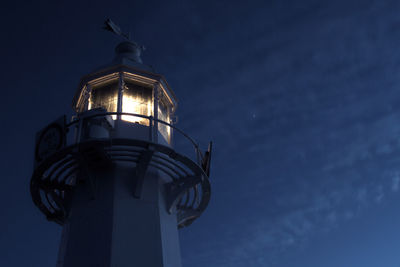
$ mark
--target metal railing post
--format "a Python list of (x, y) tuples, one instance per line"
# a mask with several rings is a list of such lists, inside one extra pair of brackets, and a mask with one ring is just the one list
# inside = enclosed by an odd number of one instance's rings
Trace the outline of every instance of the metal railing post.
[(152, 131), (153, 125), (153, 117), (151, 116), (147, 119), (149, 119), (149, 141), (152, 142), (153, 142), (153, 129)]
[(80, 143), (82, 133), (83, 123), (83, 118), (79, 118), (78, 131), (78, 133), (76, 143)]

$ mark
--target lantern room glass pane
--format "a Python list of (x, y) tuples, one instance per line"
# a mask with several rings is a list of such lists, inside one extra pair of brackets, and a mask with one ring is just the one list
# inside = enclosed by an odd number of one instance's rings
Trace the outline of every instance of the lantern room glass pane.
[[(153, 116), (152, 89), (150, 88), (144, 87), (134, 83), (127, 81), (124, 86), (122, 104), (122, 113), (131, 113), (138, 114), (146, 116)], [(122, 115), (122, 120), (141, 124), (149, 127), (149, 119), (136, 116), (128, 115)]]
[[(118, 80), (114, 80), (97, 85), (93, 86), (90, 95), (88, 106), (88, 110), (101, 107), (105, 109), (109, 112), (117, 112), (118, 92)], [(113, 119), (116, 120), (116, 115), (112, 115)]]
[[(169, 108), (167, 103), (166, 105), (166, 99), (163, 97), (159, 103), (158, 108), (158, 119), (167, 123), (170, 123)], [(159, 131), (164, 138), (169, 144), (170, 139), (171, 129), (172, 128), (167, 125), (160, 123), (159, 122), (158, 127)]]

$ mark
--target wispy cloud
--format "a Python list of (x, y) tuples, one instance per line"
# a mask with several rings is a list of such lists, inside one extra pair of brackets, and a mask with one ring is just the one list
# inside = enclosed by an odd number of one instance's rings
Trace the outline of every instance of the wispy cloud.
[[(265, 11), (255, 12), (245, 21), (241, 21), (243, 33), (237, 33), (237, 26), (217, 32), (227, 38), (216, 38), (212, 32), (205, 44), (215, 62), (200, 60), (198, 72), (188, 73), (190, 80), (201, 80), (184, 98), (196, 98), (200, 102), (194, 107), (185, 106), (189, 111), (181, 125), (185, 128), (194, 129), (200, 139), (212, 135), (216, 145), (213, 170), (215, 177), (213, 182), (215, 198), (211, 205), (227, 206), (225, 211), (209, 211), (210, 217), (206, 213), (200, 223), (212, 233), (212, 245), (204, 243), (196, 244), (196, 251), (183, 256), (191, 266), (278, 266), (280, 256), (290, 250), (305, 246), (316, 235), (328, 231), (353, 218), (372, 205), (377, 205), (399, 191), (400, 135), (400, 110), (396, 107), (400, 97), (393, 83), (400, 82), (397, 78), (387, 79), (388, 70), (399, 63), (387, 54), (394, 50), (400, 33), (393, 30), (397, 15), (377, 1), (371, 1), (370, 5), (349, 7), (343, 3), (310, 5), (311, 11), (288, 9), (278, 24), (271, 26), (265, 19)], [(240, 53), (219, 49), (233, 36), (243, 39), (254, 38), (253, 42), (246, 42)], [(386, 24), (380, 23), (380, 16), (386, 12)], [(392, 33), (384, 36), (378, 33), (388, 31)]]
[(400, 176), (399, 172), (395, 172), (392, 177), (392, 184), (391, 188), (393, 192), (397, 192), (399, 190), (400, 182)]

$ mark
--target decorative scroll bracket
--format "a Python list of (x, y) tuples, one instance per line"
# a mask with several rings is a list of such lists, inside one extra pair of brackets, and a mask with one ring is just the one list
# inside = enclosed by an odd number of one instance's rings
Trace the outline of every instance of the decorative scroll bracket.
[(172, 213), (174, 208), (177, 204), (180, 199), (184, 194), (187, 190), (199, 183), (201, 182), (201, 177), (197, 176), (189, 176), (184, 178), (177, 182), (172, 182), (165, 185), (166, 186), (167, 196), (167, 209), (168, 213)]

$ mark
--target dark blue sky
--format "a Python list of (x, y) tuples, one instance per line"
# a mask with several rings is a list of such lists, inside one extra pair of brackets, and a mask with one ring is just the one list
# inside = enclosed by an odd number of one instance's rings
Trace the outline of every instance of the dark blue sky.
[(400, 184), (400, 2), (387, 0), (306, 1), (96, 1), (82, 3), (28, 2), (3, 5), (0, 19), (2, 27), (1, 55), (2, 115), (0, 202), (0, 266), (55, 266), (60, 234), (60, 227), (47, 221), (31, 201), (29, 183), (32, 170), (35, 132), (63, 113), (72, 114), (71, 101), (81, 76), (111, 61), (118, 39), (101, 29), (104, 19), (109, 17), (131, 32), (135, 40), (147, 47), (142, 59), (165, 76), (179, 99), (179, 127), (204, 144), (211, 138), (215, 144), (212, 166), (212, 198), (208, 209), (193, 225), (181, 231), (181, 247), (184, 266), (237, 267), (400, 267), (399, 193)]

